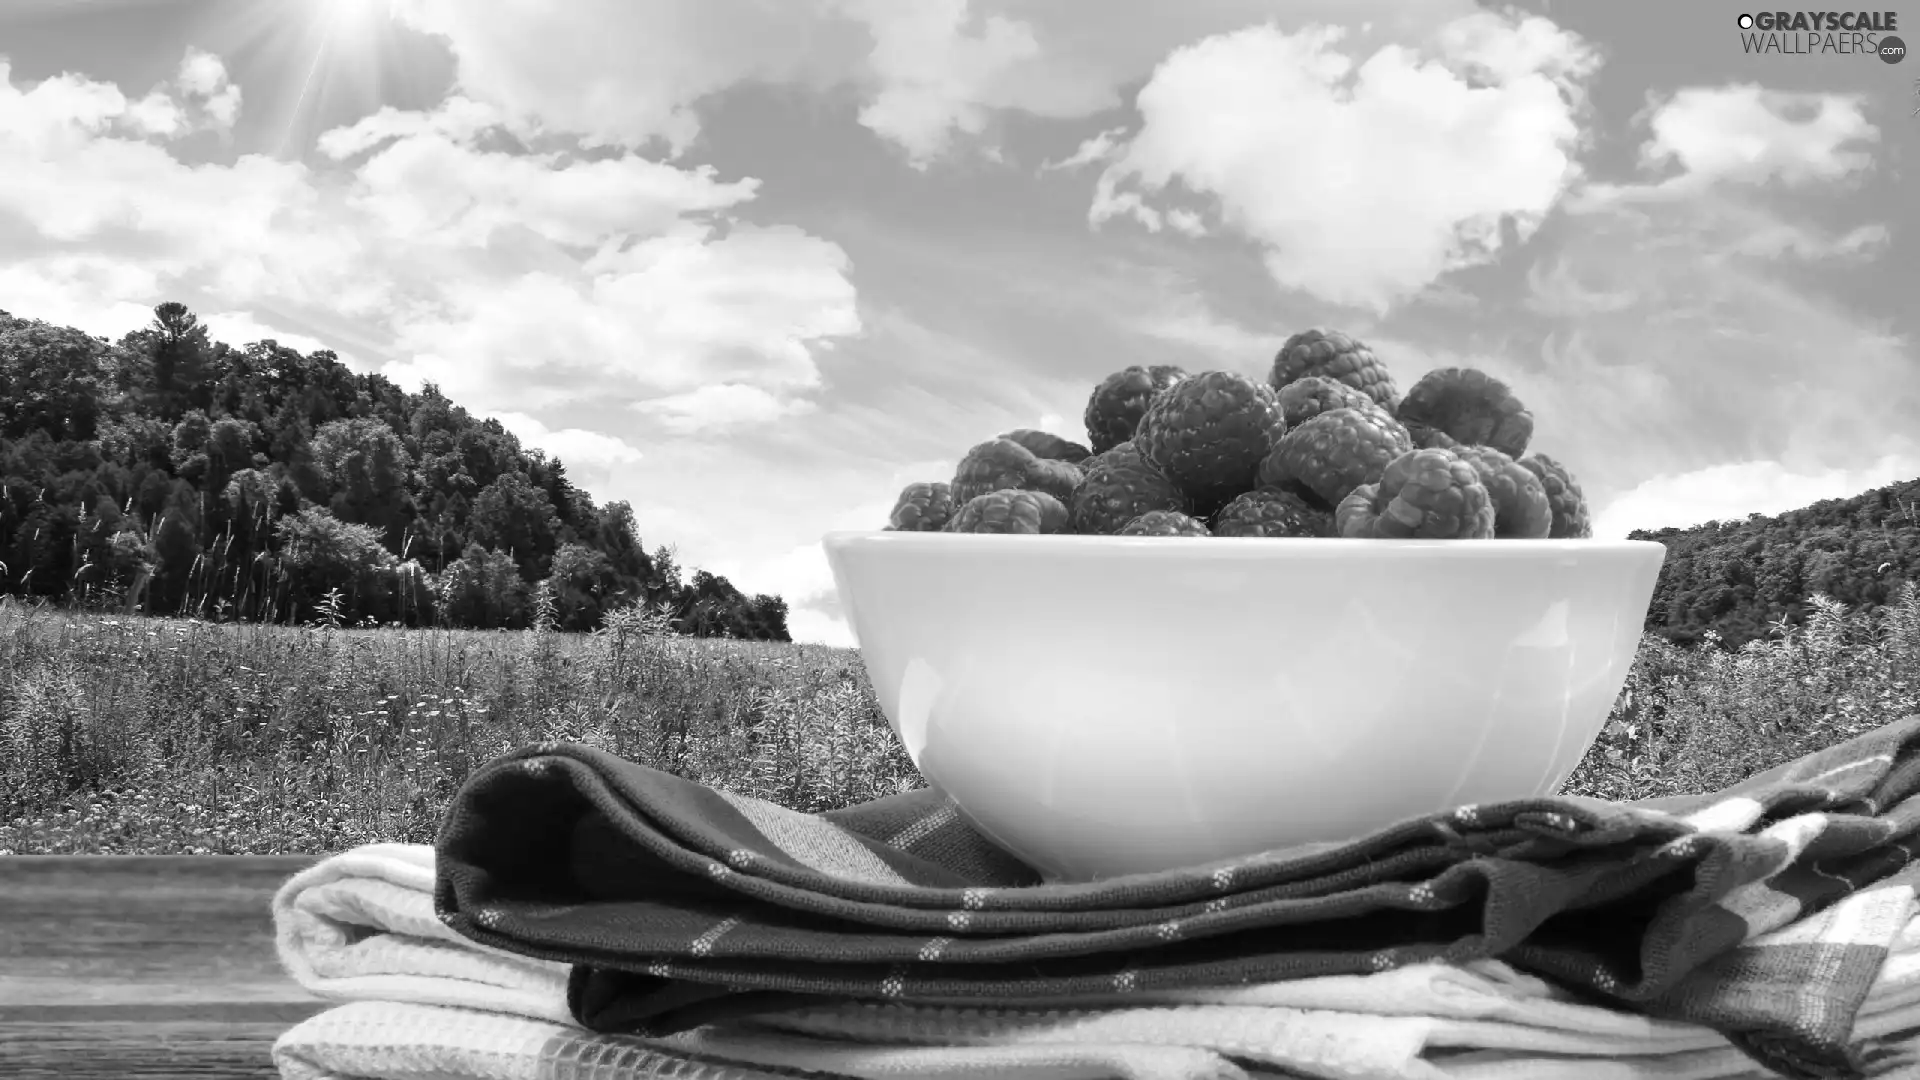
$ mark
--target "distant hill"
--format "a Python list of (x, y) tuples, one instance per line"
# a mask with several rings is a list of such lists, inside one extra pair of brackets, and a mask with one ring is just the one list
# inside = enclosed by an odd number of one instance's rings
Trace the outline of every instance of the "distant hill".
[(105, 603), (148, 612), (249, 620), (520, 628), (539, 622), (574, 631), (596, 628), (609, 608), (644, 603), (685, 634), (790, 641), (784, 599), (740, 594), (726, 579), (697, 570), (685, 579), (669, 548), (646, 552), (627, 502), (600, 505), (569, 482), (563, 462), (522, 444), (496, 421), (477, 419), (431, 386), (407, 394), (380, 375), (357, 375), (326, 350), (304, 356), (269, 339), (238, 348), (216, 342), (183, 304), (157, 306), (153, 323), (114, 342), (0, 311), (0, 593)]
[(1846, 498), (1826, 500), (1776, 516), (1750, 515), (1745, 521), (1708, 523), (1690, 528), (1632, 532), (1628, 538), (1658, 541), (1669, 551), (1644, 628), (1681, 645), (1696, 642), (1708, 628), (1717, 632), (1731, 649), (1769, 634), (1769, 625), (1782, 618), (1796, 626), (1804, 619), (1809, 595), (1821, 592), (1851, 607), (1872, 611), (1886, 603), (1906, 580), (1920, 580), (1920, 478)]

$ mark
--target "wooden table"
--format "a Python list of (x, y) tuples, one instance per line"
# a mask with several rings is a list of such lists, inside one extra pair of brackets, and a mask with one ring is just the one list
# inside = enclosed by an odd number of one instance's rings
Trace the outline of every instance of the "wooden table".
[(213, 1080), (276, 1077), (268, 1050), (279, 1033), (322, 1008), (321, 1002), (282, 976), (272, 946), (270, 896), (285, 879), (318, 859), (303, 856), (113, 857), (0, 856), (0, 1076), (13, 1080), (125, 1080), (174, 1077)]

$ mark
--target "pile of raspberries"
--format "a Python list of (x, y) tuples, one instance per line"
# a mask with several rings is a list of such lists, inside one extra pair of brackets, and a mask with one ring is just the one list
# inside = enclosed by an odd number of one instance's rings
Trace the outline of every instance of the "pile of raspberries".
[(1542, 453), (1527, 454), (1535, 420), (1506, 384), (1477, 368), (1451, 367), (1430, 371), (1401, 396), (1391, 375), (1370, 349), (1347, 334), (1316, 328), (1289, 337), (1277, 354), (1264, 383), (1230, 371), (1187, 372), (1175, 366), (1129, 367), (1100, 381), (1084, 410), (1088, 446), (1037, 430), (1017, 429), (970, 448), (950, 481), (914, 483), (903, 489), (890, 516), (889, 530), (1078, 535), (1390, 539), (1589, 538), (1590, 516), (1580, 487), (1563, 466)]

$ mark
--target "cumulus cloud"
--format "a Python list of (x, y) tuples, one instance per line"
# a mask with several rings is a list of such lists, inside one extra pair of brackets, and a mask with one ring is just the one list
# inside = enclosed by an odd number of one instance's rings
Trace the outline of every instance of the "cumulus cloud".
[[(115, 86), (63, 75), (25, 88), (0, 82), (0, 214), (19, 221), (37, 243), (21, 256), (0, 259), (0, 302), (113, 334), (143, 325), (160, 299), (179, 299), (239, 319), (264, 302), (298, 320), (350, 319), (390, 345), (386, 373), (406, 387), (433, 380), (476, 409), (525, 410), (589, 397), (616, 405), (730, 384), (736, 414), (755, 393), (792, 398), (820, 381), (811, 351), (820, 341), (860, 329), (847, 256), (838, 246), (793, 228), (728, 222), (728, 214), (757, 195), (757, 179), (718, 177), (710, 168), (684, 169), (630, 154), (586, 159), (492, 148), (506, 121), (498, 108), (456, 96), (430, 112), (383, 111), (320, 139), (326, 170), (244, 154), (229, 164), (188, 164), (150, 136), (160, 109), (129, 127), (130, 104)], [(167, 95), (183, 109), (231, 90), (217, 58), (190, 52)], [(728, 411), (709, 398), (667, 402), (671, 431), (723, 420)]]
[(563, 462), (573, 485), (604, 499), (623, 470), (639, 463), (644, 457), (641, 451), (620, 438), (596, 431), (575, 427), (552, 428), (533, 416), (518, 411), (494, 411), (481, 414), (498, 421), (526, 447), (539, 449)]
[(1126, 216), (1158, 229), (1166, 212), (1152, 201), (1180, 189), (1200, 197), (1227, 225), (1263, 246), (1267, 270), (1278, 284), (1335, 303), (1381, 308), (1415, 293), (1449, 270), (1487, 259), (1501, 247), (1503, 224), (1525, 239), (1580, 173), (1575, 161), (1582, 83), (1598, 62), (1582, 40), (1540, 18), (1512, 19), (1480, 12), (1442, 27), (1424, 51), (1388, 44), (1359, 63), (1339, 47), (1348, 35), (1340, 28), (1311, 27), (1291, 34), (1265, 24), (1214, 36), (1169, 54), (1137, 97), (1141, 126), (1115, 154), (1099, 180), (1089, 217), (1096, 223)]
[(1001, 151), (990, 137), (994, 114), (1015, 111), (1046, 118), (1082, 118), (1121, 104), (1120, 90), (1143, 76), (1171, 47), (1264, 20), (1379, 22), (1384, 32), (1417, 33), (1475, 9), (1471, 0), (1429, 0), (1413, 7), (1395, 0), (1232, 0), (1103, 0), (1100, 19), (1088, 19), (1078, 7), (994, 0), (576, 0), (562, 5), (502, 4), (483, 7), (458, 0), (399, 0), (395, 11), (409, 26), (444, 39), (455, 57), (464, 94), (502, 109), (517, 130), (574, 134), (592, 145), (641, 147), (659, 140), (677, 157), (701, 135), (701, 106), (731, 87), (754, 82), (814, 90), (849, 89), (858, 96), (857, 119), (872, 131), (900, 148), (907, 162), (922, 169), (964, 143), (997, 160)]
[(554, 8), (518, 4), (481, 8), (454, 0), (407, 0), (397, 11), (413, 27), (444, 37), (456, 58), (464, 92), (546, 130), (573, 133), (593, 145), (642, 146), (660, 140), (678, 157), (701, 132), (697, 106), (709, 96), (744, 82), (791, 83), (820, 89), (853, 84), (863, 93), (859, 122), (904, 149), (909, 161), (920, 167), (946, 151), (954, 136), (980, 133), (992, 108), (1027, 107), (1043, 113), (1089, 109), (1101, 96), (1047, 76), (1031, 26), (1020, 19), (976, 10), (967, 0), (584, 0)]
[(478, 140), (499, 121), (489, 110), (455, 98), (428, 115), (384, 110), (351, 126), (326, 133), (318, 142), (323, 153), (342, 161), (376, 150), (357, 167), (349, 205), (366, 213), (384, 234), (398, 240), (475, 246), (486, 243), (497, 228), (519, 225), (562, 245), (589, 246), (615, 236), (657, 234), (673, 226), (682, 216), (730, 209), (754, 198), (759, 183), (752, 178), (721, 182), (711, 168), (683, 169), (635, 156), (567, 162), (562, 154), (511, 153), (479, 149)]
[(1860, 95), (1777, 91), (1749, 83), (1717, 87), (1688, 87), (1652, 105), (1648, 122), (1650, 136), (1641, 149), (1642, 161), (1650, 167), (1677, 166), (1682, 184), (1695, 185), (1727, 179), (1756, 184), (1774, 179), (1790, 185), (1834, 182), (1867, 169), (1872, 163), (1871, 145), (1879, 139), (1878, 129), (1866, 118)]
[[(484, 408), (508, 408), (518, 402), (540, 408), (587, 400), (629, 403), (729, 382), (743, 387), (729, 393), (794, 393), (816, 386), (820, 378), (811, 348), (825, 338), (858, 332), (860, 324), (845, 254), (838, 246), (791, 228), (738, 226), (716, 240), (709, 228), (691, 226), (617, 250), (606, 248), (584, 264), (580, 275), (528, 273), (501, 280), (483, 278), (445, 283), (429, 306), (395, 319), (397, 349), (408, 356), (388, 374), (403, 381), (434, 381), (455, 396)], [(719, 416), (710, 397), (667, 410), (689, 423), (702, 416)]]
[(1029, 24), (999, 15), (984, 16), (977, 31), (969, 31), (969, 0), (839, 0), (843, 9), (866, 23), (875, 39), (869, 61), (876, 86), (871, 99), (859, 112), (860, 123), (905, 149), (911, 163), (921, 168), (946, 151), (954, 134), (978, 135), (986, 124), (989, 104), (998, 104), (998, 85), (1012, 67), (1038, 57), (1041, 49)]

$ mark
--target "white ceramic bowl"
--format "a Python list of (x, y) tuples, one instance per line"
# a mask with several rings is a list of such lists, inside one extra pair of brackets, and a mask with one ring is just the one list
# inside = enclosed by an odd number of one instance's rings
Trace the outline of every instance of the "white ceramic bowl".
[(1054, 880), (1084, 880), (1174, 868), (1300, 843), (1344, 840), (1413, 815), (1554, 792), (1595, 740), (1631, 667), (1665, 548), (1649, 541), (1451, 541), (987, 535), (843, 531), (822, 541), (879, 703), (924, 778), (949, 796), (974, 826)]

